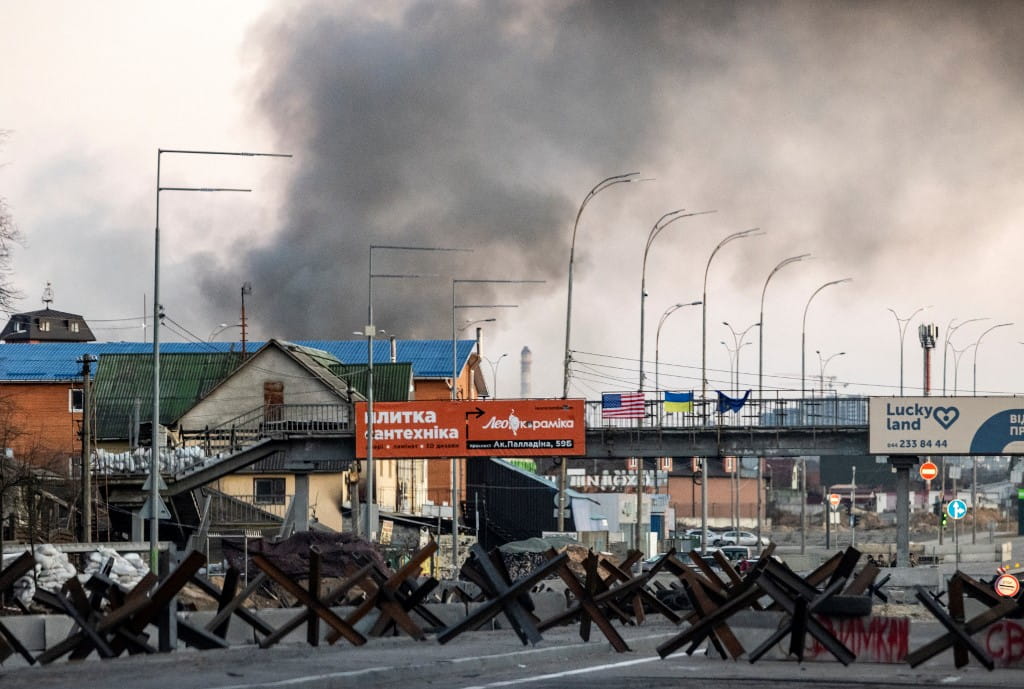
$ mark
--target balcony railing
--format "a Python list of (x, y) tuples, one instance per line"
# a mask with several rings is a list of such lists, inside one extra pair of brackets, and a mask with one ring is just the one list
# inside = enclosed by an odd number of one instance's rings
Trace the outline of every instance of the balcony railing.
[(273, 438), (348, 435), (352, 433), (351, 406), (346, 404), (282, 404), (264, 406), (246, 413), (219, 425), (198, 430), (184, 428), (181, 433), (182, 443), (187, 446), (199, 446), (206, 456), (219, 456), (233, 454), (253, 445), (264, 438)]

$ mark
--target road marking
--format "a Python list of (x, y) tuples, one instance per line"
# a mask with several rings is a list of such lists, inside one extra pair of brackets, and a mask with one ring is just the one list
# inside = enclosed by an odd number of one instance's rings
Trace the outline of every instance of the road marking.
[(396, 667), (384, 666), (378, 666), (355, 670), (297, 677), (262, 683), (250, 683), (210, 687), (206, 689), (259, 689), (263, 687), (281, 687), (348, 676), (354, 677), (368, 673), (395, 671)]
[[(266, 682), (210, 686), (205, 689), (270, 689), (276, 687), (286, 687), (319, 682), (336, 678), (353, 677), (381, 672), (407, 672), (414, 668), (407, 666), (375, 666), (361, 669), (294, 677)], [(439, 664), (478, 663), (482, 660), (508, 657), (535, 653), (539, 655), (562, 652), (569, 649), (589, 647), (587, 643), (577, 643), (560, 647), (554, 646), (523, 651), (522, 650), (484, 656), (469, 656), (433, 661), (427, 664), (433, 666)], [(638, 637), (632, 641), (643, 641), (652, 639), (669, 638), (668, 634), (651, 634)], [(656, 656), (651, 658), (632, 662), (647, 662), (660, 659)], [(522, 681), (534, 681), (533, 677)], [(589, 672), (591, 669), (576, 672)], [(614, 667), (614, 664), (602, 667)], [(487, 686), (501, 686), (499, 684)]]
[(484, 689), (492, 687), (510, 686), (570, 676), (595, 672), (624, 667), (660, 660), (662, 659), (657, 656), (626, 661), (548, 674), (501, 681), (480, 685), (469, 685), (460, 689)]

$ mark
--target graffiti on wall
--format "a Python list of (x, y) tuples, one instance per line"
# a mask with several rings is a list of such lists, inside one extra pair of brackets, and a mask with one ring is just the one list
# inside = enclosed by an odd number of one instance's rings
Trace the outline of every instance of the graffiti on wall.
[(997, 622), (988, 627), (984, 635), (984, 645), (997, 667), (1024, 667), (1024, 625), (1021, 621), (1005, 619)]
[[(820, 617), (816, 618), (841, 642), (854, 653), (858, 661), (878, 663), (903, 663), (908, 651), (910, 618), (869, 617), (840, 618)], [(835, 660), (830, 652), (808, 634), (808, 641), (805, 653), (805, 660)]]

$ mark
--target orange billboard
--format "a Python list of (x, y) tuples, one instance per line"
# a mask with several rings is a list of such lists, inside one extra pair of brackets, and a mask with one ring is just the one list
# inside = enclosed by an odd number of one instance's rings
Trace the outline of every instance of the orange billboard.
[[(475, 457), (581, 456), (585, 454), (584, 399), (531, 400), (527, 399), (510, 400), (385, 402), (374, 404), (373, 435), (373, 455), (378, 458)], [(356, 418), (356, 458), (365, 458), (367, 453), (368, 422), (367, 403), (358, 401), (355, 406)]]

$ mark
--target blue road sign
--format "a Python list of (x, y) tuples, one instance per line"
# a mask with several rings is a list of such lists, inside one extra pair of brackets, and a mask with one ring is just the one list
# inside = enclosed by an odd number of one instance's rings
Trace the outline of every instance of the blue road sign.
[(967, 512), (967, 507), (965, 501), (960, 499), (950, 501), (947, 505), (947, 514), (953, 519), (958, 520), (964, 518)]

